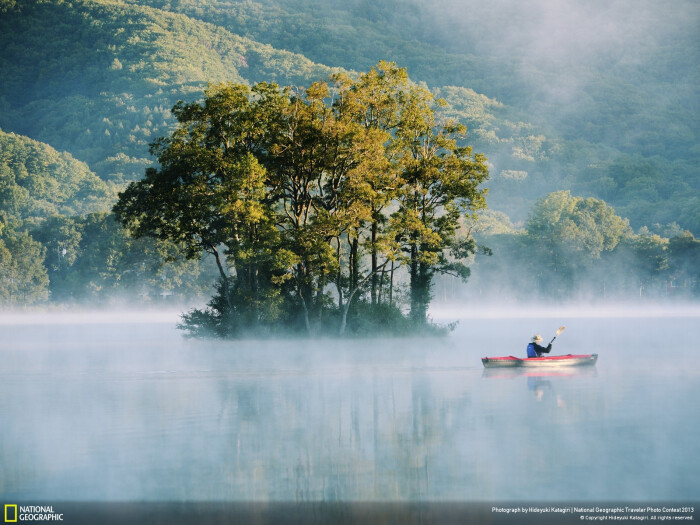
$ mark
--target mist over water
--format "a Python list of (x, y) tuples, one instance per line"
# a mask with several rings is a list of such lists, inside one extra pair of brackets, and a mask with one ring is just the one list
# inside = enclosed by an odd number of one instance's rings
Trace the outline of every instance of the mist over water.
[[(700, 307), (670, 309), (650, 307), (639, 311), (565, 308), (466, 311), (462, 308), (434, 308), (435, 321), (461, 320), (452, 334), (442, 339), (216, 341), (186, 340), (176, 328), (177, 314), (74, 315), (0, 316), (0, 495), (11, 500), (146, 501), (345, 501), (695, 500), (700, 483), (700, 428), (695, 407), (700, 397), (700, 375), (696, 363), (700, 339)], [(554, 343), (553, 354), (598, 352), (596, 367), (542, 372), (484, 371), (480, 357), (512, 354), (523, 358), (528, 340), (537, 331), (548, 341), (561, 324), (568, 328)]]

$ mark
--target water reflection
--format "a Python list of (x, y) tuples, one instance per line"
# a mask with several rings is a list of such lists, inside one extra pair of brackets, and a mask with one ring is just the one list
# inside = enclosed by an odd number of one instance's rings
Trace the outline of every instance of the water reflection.
[(330, 378), (311, 376), (279, 380), (262, 385), (222, 382), (219, 389), (225, 401), (222, 420), (230, 442), (235, 443), (235, 456), (230, 464), (230, 477), (237, 482), (230, 495), (255, 500), (293, 499), (300, 502), (309, 501), (428, 499), (439, 497), (442, 489), (440, 471), (445, 468), (444, 451), (451, 449), (459, 426), (457, 414), (466, 412), (472, 402), (463, 390), (453, 397), (438, 394), (434, 377), (420, 375), (393, 375), (381, 373), (363, 377), (340, 377)]
[(540, 378), (561, 378), (584, 377), (593, 377), (597, 375), (597, 368), (594, 366), (582, 366), (580, 367), (561, 367), (550, 369), (537, 369), (520, 367), (506, 368), (485, 368), (482, 373), (482, 377), (492, 379), (513, 379), (517, 377)]
[(352, 375), (294, 374), (248, 378), (220, 372), (190, 375), (186, 373), (134, 374), (98, 378), (73, 374), (28, 375), (3, 382), (0, 416), (13, 425), (3, 431), (2, 449), (3, 463), (2, 492), (11, 497), (31, 494), (34, 498), (107, 500), (120, 499), (170, 500), (313, 501), (434, 499), (450, 493), (449, 479), (470, 480), (472, 461), (458, 445), (471, 404), (470, 396), (461, 385), (459, 374), (371, 374), (363, 378)]
[(536, 402), (554, 406), (564, 411), (568, 407), (565, 399), (567, 388), (558, 388), (558, 382), (583, 377), (592, 378), (597, 376), (597, 369), (593, 366), (585, 366), (583, 367), (562, 367), (554, 369), (509, 368), (497, 369), (484, 369), (482, 377), (493, 380), (514, 380), (524, 383), (528, 392)]
[[(0, 496), (15, 500), (264, 501), (462, 501), (533, 500), (532, 486), (549, 499), (689, 498), (700, 483), (700, 450), (697, 418), (683, 417), (683, 410), (700, 395), (699, 373), (693, 364), (699, 325), (665, 320), (659, 331), (684, 334), (675, 348), (675, 368), (657, 366), (654, 357), (659, 346), (647, 332), (614, 351), (602, 348), (598, 366), (555, 370), (483, 369), (479, 358), (493, 329), (470, 327), (470, 338), (456, 336), (447, 340), (345, 342), (332, 347), (326, 342), (243, 342), (234, 344), (183, 341), (178, 334), (126, 327), (18, 329), (0, 342)], [(568, 343), (575, 347), (574, 329)]]

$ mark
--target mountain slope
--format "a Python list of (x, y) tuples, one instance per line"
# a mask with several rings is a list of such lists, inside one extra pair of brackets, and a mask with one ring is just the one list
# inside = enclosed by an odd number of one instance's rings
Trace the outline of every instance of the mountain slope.
[[(555, 3), (539, 0), (523, 4), (514, 0), (495, 0), (486, 4), (477, 0), (391, 0), (379, 3), (366, 0), (133, 0), (214, 24), (259, 41), (299, 52), (320, 63), (364, 71), (380, 59), (389, 59), (407, 67), (414, 80), (423, 81), (439, 92), (445, 86), (467, 87), (504, 103), (489, 132), (499, 138), (482, 143), (483, 133), (469, 139), (492, 159), (494, 177), (491, 203), (521, 220), (534, 199), (550, 190), (566, 189), (608, 200), (636, 226), (677, 221), (696, 232), (700, 230), (700, 117), (700, 33), (695, 29), (700, 21), (700, 5), (690, 0), (680, 0), (671, 7), (658, 0), (616, 0), (612, 2), (571, 0)], [(513, 123), (529, 145), (547, 141), (533, 163), (526, 147), (503, 145), (502, 138), (510, 139)], [(532, 131), (523, 135), (523, 122)], [(497, 180), (502, 172), (507, 180)]]
[(148, 145), (155, 137), (167, 134), (170, 121), (169, 110), (177, 100), (198, 98), (205, 84), (224, 81), (245, 82), (263, 80), (302, 84), (328, 75), (330, 69), (313, 63), (303, 57), (242, 38), (209, 24), (191, 20), (181, 15), (107, 1), (40, 2), (18, 1), (0, 19), (0, 69), (5, 79), (0, 96), (0, 126), (72, 152), (76, 157), (89, 163), (102, 178), (116, 180), (132, 180), (141, 176), (145, 165), (149, 163)]
[[(407, 67), (414, 81), (424, 81), (449, 102), (446, 113), (467, 123), (470, 129), (469, 143), (490, 158), (492, 177), (489, 205), (522, 222), (535, 199), (553, 190), (570, 189), (577, 194), (605, 199), (636, 226), (673, 222), (700, 233), (700, 195), (697, 103), (697, 34), (690, 31), (695, 11), (686, 0), (679, 0), (682, 12), (664, 16), (678, 27), (677, 34), (648, 30), (649, 40), (635, 54), (629, 49), (659, 10), (656, 0), (644, 0), (639, 32), (619, 40), (623, 50), (604, 56), (612, 46), (580, 51), (577, 57), (538, 50), (527, 37), (541, 26), (553, 28), (542, 2), (532, 14), (508, 0), (497, 0), (490, 10), (471, 0), (441, 2), (341, 0), (145, 0), (121, 2), (110, 0), (0, 0), (0, 69), (4, 74), (0, 89), (0, 126), (72, 153), (103, 179), (118, 182), (139, 179), (152, 160), (147, 144), (171, 130), (170, 108), (179, 99), (199, 99), (207, 82), (229, 81), (251, 83), (262, 80), (301, 86), (325, 77), (334, 70), (324, 64), (364, 71), (380, 59), (392, 59)], [(617, 8), (615, 4), (594, 16), (578, 13), (587, 29)], [(577, 35), (566, 51), (596, 42)], [(608, 28), (602, 26), (603, 41), (615, 42)], [(464, 10), (472, 12), (472, 25), (465, 23)], [(568, 4), (580, 10), (580, 0), (567, 0)], [(563, 17), (567, 29), (577, 19)], [(515, 20), (501, 17), (507, 7)], [(683, 13), (688, 16), (685, 25), (677, 22)], [(311, 60), (290, 50), (307, 53)]]
[(700, 5), (690, 0), (679, 0), (671, 6), (659, 0), (614, 1), (562, 0), (556, 3), (545, 0), (524, 3), (512, 0), (387, 0), (382, 2), (347, 0), (127, 0), (180, 13), (215, 24), (258, 41), (298, 52), (317, 62), (362, 71), (384, 58), (408, 67), (411, 77), (434, 87), (450, 85), (468, 87), (529, 113), (528, 121), (554, 126), (564, 138), (605, 142), (630, 155), (646, 148), (654, 148), (653, 153), (688, 157), (689, 149), (695, 146), (700, 123), (696, 113), (700, 107), (700, 72), (698, 68)]
[(54, 215), (82, 215), (88, 213), (108, 210), (116, 196), (116, 191), (90, 171), (86, 164), (75, 159), (68, 153), (60, 153), (48, 145), (11, 133), (5, 133), (0, 130), (0, 219), (21, 220), (32, 218), (43, 218)]

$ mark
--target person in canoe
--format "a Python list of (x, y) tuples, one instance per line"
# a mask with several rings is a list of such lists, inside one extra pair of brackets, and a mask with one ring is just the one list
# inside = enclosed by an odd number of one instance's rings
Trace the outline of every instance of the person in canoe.
[(541, 357), (543, 353), (548, 353), (552, 350), (552, 345), (551, 341), (546, 347), (539, 345), (543, 341), (541, 334), (536, 334), (528, 345), (527, 348), (527, 358)]

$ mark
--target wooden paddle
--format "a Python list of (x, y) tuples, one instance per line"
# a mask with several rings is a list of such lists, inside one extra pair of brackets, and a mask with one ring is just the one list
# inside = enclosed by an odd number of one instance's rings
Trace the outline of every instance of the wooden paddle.
[(564, 331), (566, 327), (565, 326), (561, 326), (555, 333), (555, 335), (551, 341), (550, 342), (551, 345), (556, 338), (558, 336)]

